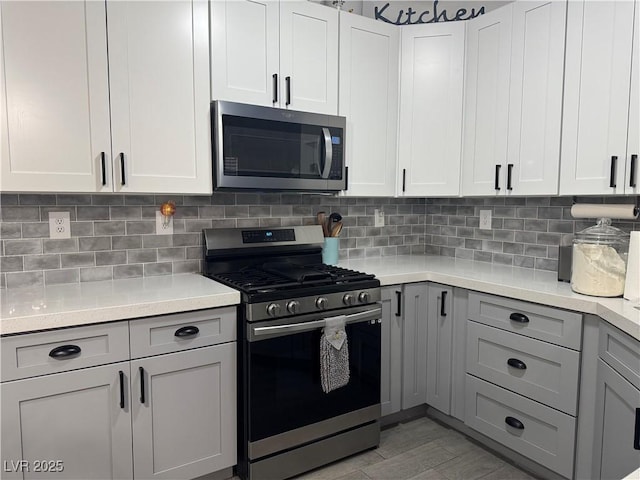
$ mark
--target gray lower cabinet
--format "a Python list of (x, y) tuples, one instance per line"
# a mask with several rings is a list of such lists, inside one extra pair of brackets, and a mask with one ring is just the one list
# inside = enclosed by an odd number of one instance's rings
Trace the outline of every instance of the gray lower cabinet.
[(2, 400), (2, 479), (44, 478), (77, 479), (119, 479), (132, 477), (131, 426), (129, 381), (129, 361), (7, 382), (0, 384), (0, 396)]
[(427, 368), (426, 403), (449, 416), (451, 409), (451, 396), (452, 380), (453, 330), (454, 319), (453, 308), (453, 287), (430, 283), (428, 288), (427, 341)]
[(401, 411), (402, 406), (402, 320), (401, 309), (402, 287), (397, 286), (382, 287), (381, 296), (382, 316), (381, 321), (381, 415), (384, 416)]
[(192, 478), (223, 469), (235, 463), (236, 453), (236, 395), (236, 346), (235, 342), (131, 361), (132, 377), (132, 398), (134, 473), (136, 479), (163, 479)]
[(403, 326), (403, 349), (402, 378), (402, 409), (406, 409), (426, 403), (427, 391), (427, 295), (427, 283), (411, 283), (403, 286), (403, 291), (401, 311)]

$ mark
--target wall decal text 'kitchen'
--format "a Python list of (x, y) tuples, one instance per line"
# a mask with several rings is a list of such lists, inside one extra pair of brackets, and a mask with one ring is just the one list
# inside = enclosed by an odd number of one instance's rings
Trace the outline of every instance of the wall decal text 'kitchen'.
[(446, 9), (439, 11), (438, 6), (439, 0), (434, 0), (432, 9), (419, 12), (410, 7), (405, 11), (402, 9), (399, 10), (395, 19), (385, 18), (385, 13), (391, 3), (387, 3), (380, 7), (376, 6), (374, 9), (374, 19), (398, 25), (406, 25), (441, 22), (465, 20), (477, 17), (485, 13), (485, 5), (478, 9), (472, 8), (470, 11), (465, 8), (457, 8), (455, 15), (448, 13)]

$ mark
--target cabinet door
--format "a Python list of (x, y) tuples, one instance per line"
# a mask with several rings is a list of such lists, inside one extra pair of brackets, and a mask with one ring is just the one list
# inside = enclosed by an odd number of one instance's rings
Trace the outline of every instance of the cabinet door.
[(306, 1), (281, 1), (280, 6), (280, 80), (281, 84), (280, 107), (296, 110), (336, 115), (338, 111), (338, 10)]
[[(3, 460), (16, 462), (23, 460), (28, 462), (29, 473), (19, 471), (15, 464), (4, 465), (2, 478), (124, 479), (132, 476), (130, 395), (127, 387), (129, 380), (129, 362), (123, 362), (114, 364), (4, 383), (0, 385), (2, 404), (2, 440)], [(39, 475), (34, 470), (36, 461), (60, 461), (61, 465), (52, 465), (53, 470), (43, 472)]]
[(504, 194), (506, 173), (510, 60), (513, 4), (509, 4), (467, 22), (467, 64), (465, 95), (465, 110), (463, 143), (462, 195), (483, 195)]
[(452, 352), (453, 348), (453, 288), (441, 285), (430, 284), (428, 290), (427, 341), (427, 403), (431, 406), (448, 415), (451, 409)]
[(620, 479), (640, 468), (640, 450), (634, 448), (634, 444), (640, 434), (640, 391), (632, 385), (603, 361), (599, 360), (595, 419), (594, 466), (593, 470), (600, 479)]
[(213, 67), (211, 73), (211, 99), (222, 100), (266, 106), (272, 106), (278, 103), (279, 83), (279, 3), (275, 0), (254, 1), (250, 0), (239, 0), (227, 1), (218, 0), (210, 2), (211, 28), (211, 62)]
[(400, 27), (342, 11), (340, 15), (340, 65), (339, 114), (347, 118), (346, 158), (349, 170), (347, 195), (355, 196), (393, 196), (395, 192), (397, 149), (399, 56)]
[[(30, 191), (81, 192), (110, 191), (112, 187), (110, 161), (109, 102), (105, 13), (104, 3), (90, 1), (36, 2), (4, 2), (0, 2), (0, 113), (1, 157), (0, 186), (1, 191)], [(102, 172), (103, 153), (105, 164), (104, 186)]]
[(205, 0), (129, 2), (114, 1), (107, 4), (108, 14), (109, 58), (113, 148), (115, 164), (115, 190), (125, 192), (208, 193), (212, 192), (209, 74), (208, 4)]
[(402, 312), (403, 316), (403, 327), (402, 408), (406, 409), (426, 403), (427, 363), (427, 283), (416, 283), (404, 285)]
[(460, 181), (463, 89), (465, 21), (448, 23), (408, 26), (402, 27), (401, 82), (399, 150), (399, 182), (398, 191), (408, 196), (443, 196), (458, 195)]
[(381, 352), (381, 411), (382, 417), (401, 410), (402, 388), (402, 324), (401, 305), (402, 287), (400, 285), (383, 288), (381, 293), (382, 299)]
[(633, 28), (634, 1), (607, 2), (582, 0), (568, 2), (567, 25), (567, 37), (562, 136), (560, 194), (566, 195), (585, 194), (606, 194), (623, 193), (625, 186), (624, 161), (626, 153)]
[(632, 60), (629, 121), (627, 145), (627, 164), (625, 168), (626, 173), (625, 182), (625, 194), (640, 194), (640, 172), (640, 161), (638, 157), (640, 154), (640, 2), (636, 0), (635, 5), (634, 38)]
[(236, 462), (236, 343), (227, 343), (220, 345), (132, 361), (132, 384), (133, 446), (136, 478), (160, 478), (164, 479), (193, 478), (233, 466)]
[(564, 53), (566, 10), (566, 2), (554, 0), (530, 1), (516, 1), (513, 5), (513, 32), (511, 48), (511, 76), (510, 87), (506, 194), (527, 195), (554, 195), (558, 193), (563, 76), (564, 72)]

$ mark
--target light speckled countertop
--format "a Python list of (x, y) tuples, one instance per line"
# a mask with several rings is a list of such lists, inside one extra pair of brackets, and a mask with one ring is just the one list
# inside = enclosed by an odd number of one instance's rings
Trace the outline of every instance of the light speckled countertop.
[(198, 274), (181, 274), (176, 275), (59, 285), (33, 288), (7, 289), (0, 290), (0, 334), (20, 333), (32, 331), (165, 314), (185, 311), (234, 305), (240, 302), (239, 292)]
[(430, 281), (463, 288), (547, 305), (560, 308), (598, 315), (607, 321), (640, 341), (640, 309), (634, 304), (622, 298), (608, 298), (587, 296), (572, 292), (569, 283), (557, 282), (557, 273), (551, 272), (486, 263), (440, 256), (418, 255), (381, 257), (341, 261), (339, 265), (344, 267), (375, 274), (383, 286), (397, 284), (422, 281)]

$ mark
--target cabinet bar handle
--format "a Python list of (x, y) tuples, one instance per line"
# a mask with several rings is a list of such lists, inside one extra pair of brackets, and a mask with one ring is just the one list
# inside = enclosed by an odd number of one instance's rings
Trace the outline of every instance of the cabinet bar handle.
[(507, 176), (507, 190), (513, 190), (512, 185), (512, 173), (514, 165), (515, 164), (508, 164), (507, 167), (508, 167)]
[(529, 322), (529, 318), (525, 315), (520, 313), (511, 313), (509, 317), (510, 320), (520, 323), (527, 323)]
[(400, 291), (396, 291), (397, 305), (397, 309), (395, 315), (396, 317), (400, 317), (402, 314), (401, 310), (402, 292)]
[(174, 335), (177, 337), (181, 338), (186, 337), (197, 335), (199, 332), (199, 328), (195, 326), (187, 326), (179, 328)]
[(496, 165), (495, 168), (494, 188), (494, 189), (498, 191), (500, 190), (499, 181), (499, 177), (501, 166), (502, 165)]
[(525, 428), (522, 422), (515, 418), (508, 415), (505, 419), (505, 423), (510, 426), (517, 429), (522, 430)]
[(345, 166), (345, 191), (347, 191), (349, 186), (349, 167), (347, 166)]
[(402, 191), (405, 192), (406, 188), (406, 169), (403, 169), (402, 178)]
[(509, 366), (521, 370), (526, 370), (527, 368), (526, 364), (520, 360), (515, 358), (509, 358), (507, 362)]
[(141, 391), (140, 396), (140, 402), (145, 405), (145, 381), (144, 376), (145, 372), (143, 367), (139, 367), (140, 379), (140, 387)]
[(121, 172), (121, 184), (123, 187), (126, 183), (125, 172), (125, 160), (124, 153), (122, 152), (118, 155), (120, 156)]
[(292, 77), (289, 76), (285, 77), (286, 87), (286, 101), (285, 103), (287, 106), (291, 104), (291, 78)]
[(616, 166), (618, 157), (616, 156), (612, 156), (611, 158), (610, 173), (610, 185), (608, 185), (612, 188), (616, 188), (617, 185), (615, 179), (616, 181)]
[(49, 357), (56, 359), (62, 359), (77, 355), (81, 353), (81, 348), (76, 345), (65, 345), (54, 348), (49, 353)]
[(636, 165), (638, 156), (637, 154), (633, 154), (632, 156), (631, 154), (630, 167), (630, 182), (629, 186), (633, 188), (637, 187), (636, 178)]
[(442, 291), (441, 294), (441, 303), (440, 316), (444, 317), (448, 316), (447, 315), (445, 311), (445, 307), (446, 297), (448, 292), (446, 291)]
[(106, 179), (106, 156), (105, 152), (101, 152), (101, 170), (102, 186), (104, 186), (107, 184)]
[(125, 404), (124, 383), (124, 372), (120, 370), (119, 373), (120, 393), (120, 408), (124, 410)]
[(640, 450), (640, 408), (636, 408), (635, 411), (635, 419), (634, 440), (634, 444), (633, 446), (635, 450)]
[(275, 73), (272, 75), (273, 83), (273, 92), (272, 103), (274, 103), (274, 104), (278, 102), (278, 75), (279, 74)]

